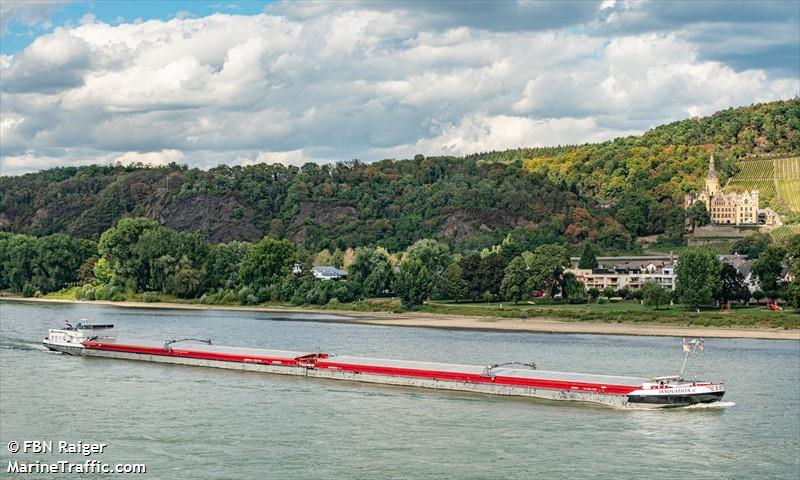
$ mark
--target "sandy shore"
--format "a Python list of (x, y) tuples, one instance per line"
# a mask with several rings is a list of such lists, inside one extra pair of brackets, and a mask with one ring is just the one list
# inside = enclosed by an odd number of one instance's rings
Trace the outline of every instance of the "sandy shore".
[(800, 330), (796, 329), (789, 330), (762, 328), (728, 328), (631, 323), (572, 322), (546, 318), (515, 319), (477, 316), (447, 315), (436, 315), (412, 312), (399, 314), (384, 312), (360, 312), (284, 307), (223, 306), (158, 302), (153, 303), (67, 300), (57, 299), (2, 297), (0, 301), (70, 303), (109, 305), (118, 307), (137, 308), (202, 310), (235, 311), (251, 311), (273, 313), (299, 313), (333, 315), (343, 317), (332, 319), (308, 319), (312, 321), (408, 327), (516, 332), (629, 335), (722, 338), (744, 338), (767, 339), (800, 340)]

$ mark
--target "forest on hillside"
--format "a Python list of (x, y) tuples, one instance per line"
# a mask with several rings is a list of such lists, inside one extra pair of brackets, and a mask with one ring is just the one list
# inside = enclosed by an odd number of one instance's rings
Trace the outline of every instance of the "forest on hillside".
[(124, 217), (146, 217), (177, 231), (199, 233), (205, 242), (215, 243), (239, 240), (254, 242), (266, 236), (302, 245), (310, 252), (367, 246), (399, 251), (426, 237), (442, 240), (454, 251), (476, 251), (497, 244), (509, 236), (526, 250), (543, 244), (562, 243), (573, 253), (590, 241), (604, 253), (634, 251), (636, 236), (655, 235), (676, 238), (684, 232), (683, 193), (699, 188), (711, 154), (716, 155), (723, 178), (734, 174), (736, 160), (747, 157), (800, 152), (800, 99), (723, 110), (709, 117), (689, 119), (658, 127), (646, 133), (596, 144), (488, 152), (461, 157), (425, 157), (364, 163), (357, 160), (325, 165), (307, 164), (301, 167), (279, 165), (219, 166), (206, 171), (173, 164), (165, 167), (125, 166), (62, 167), (16, 177), (0, 177), (0, 230), (42, 236), (63, 232), (75, 238), (95, 240)]

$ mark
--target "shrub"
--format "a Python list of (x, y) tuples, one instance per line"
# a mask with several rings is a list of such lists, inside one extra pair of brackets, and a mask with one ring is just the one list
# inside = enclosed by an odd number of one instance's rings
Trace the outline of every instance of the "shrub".
[(25, 297), (32, 297), (36, 294), (36, 290), (35, 286), (29, 283), (27, 283), (23, 286), (21, 294)]
[(142, 300), (147, 303), (151, 303), (160, 301), (160, 297), (158, 293), (154, 292), (147, 292), (143, 294)]
[(128, 298), (127, 297), (122, 291), (117, 291), (112, 294), (111, 293), (110, 300), (113, 301), (117, 302), (120, 301), (124, 301)]
[(87, 284), (77, 288), (75, 293), (76, 299), (81, 300), (95, 300), (95, 295), (94, 288), (91, 284)]

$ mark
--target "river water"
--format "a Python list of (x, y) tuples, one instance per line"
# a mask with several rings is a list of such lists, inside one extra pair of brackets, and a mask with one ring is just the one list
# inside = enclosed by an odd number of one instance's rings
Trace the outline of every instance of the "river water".
[(45, 440), (108, 444), (103, 453), (90, 457), (109, 463), (145, 463), (149, 478), (234, 479), (310, 479), (441, 478), (478, 479), (587, 478), (800, 478), (800, 342), (739, 339), (707, 339), (705, 351), (692, 358), (688, 373), (727, 382), (726, 408), (632, 411), (562, 403), (279, 376), (265, 374), (119, 360), (72, 357), (46, 352), (39, 343), (48, 329), (79, 318), (115, 323), (120, 336), (156, 339), (211, 336), (217, 344), (297, 350), (317, 350), (364, 356), (479, 364), (534, 360), (543, 369), (640, 376), (676, 373), (682, 358), (679, 338), (508, 333), (367, 326), (327, 322), (336, 316), (145, 309), (76, 304), (0, 303), (0, 475), (5, 478), (8, 461), (51, 462), (69, 458), (84, 462), (84, 456), (7, 452), (8, 441)]

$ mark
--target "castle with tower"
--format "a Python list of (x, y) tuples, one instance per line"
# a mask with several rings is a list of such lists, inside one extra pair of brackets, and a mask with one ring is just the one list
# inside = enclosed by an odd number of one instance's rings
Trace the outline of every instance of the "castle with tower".
[(773, 225), (780, 221), (780, 217), (769, 208), (759, 210), (759, 192), (755, 190), (741, 193), (733, 192), (726, 193), (722, 191), (717, 175), (713, 153), (709, 161), (709, 171), (705, 181), (705, 186), (702, 191), (685, 194), (684, 208), (688, 208), (696, 202), (704, 202), (711, 219), (711, 223), (725, 225), (755, 225), (760, 224)]

